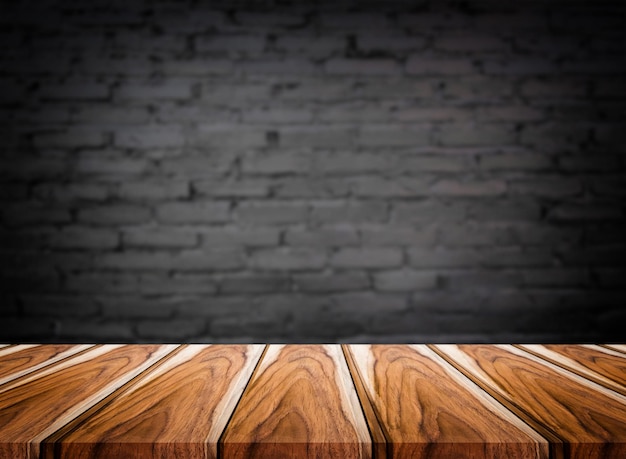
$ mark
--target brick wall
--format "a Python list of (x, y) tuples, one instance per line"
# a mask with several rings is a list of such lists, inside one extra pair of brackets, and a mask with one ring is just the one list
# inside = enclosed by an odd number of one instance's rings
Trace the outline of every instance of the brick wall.
[(626, 22), (623, 2), (276, 2), (168, 2), (168, 1), (3, 1), (0, 16), (0, 339), (14, 341), (623, 341), (626, 318), (626, 156)]

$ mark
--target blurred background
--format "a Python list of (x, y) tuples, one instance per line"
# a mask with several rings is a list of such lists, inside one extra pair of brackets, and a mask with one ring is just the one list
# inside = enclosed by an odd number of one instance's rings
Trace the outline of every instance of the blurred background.
[(316, 1), (152, 1), (2, 0), (0, 12), (0, 341), (5, 342), (616, 342), (626, 338), (626, 7), (622, 1)]

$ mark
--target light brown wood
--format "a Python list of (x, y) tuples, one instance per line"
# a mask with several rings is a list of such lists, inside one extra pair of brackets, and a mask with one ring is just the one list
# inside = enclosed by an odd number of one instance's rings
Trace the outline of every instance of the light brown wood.
[(462, 457), (483, 458), (503, 457), (510, 458), (548, 458), (548, 442), (540, 436), (477, 386), (466, 378), (425, 345), (349, 345), (349, 349), (353, 357), (369, 397), (390, 441), (389, 456), (400, 459), (452, 458)]
[(510, 345), (436, 345), (436, 349), (456, 366), (464, 369), (466, 374), (492, 393), (496, 393), (526, 421), (532, 425), (541, 424), (564, 442), (562, 449), (558, 443), (553, 455), (582, 459), (603, 458), (623, 459), (626, 455), (626, 397), (616, 393), (549, 362)]
[(370, 436), (372, 440), (373, 456), (378, 459), (383, 459), (387, 458), (387, 447), (389, 440), (386, 436), (382, 428), (380, 419), (377, 415), (369, 395), (363, 383), (363, 378), (359, 376), (359, 371), (348, 345), (342, 345), (342, 349), (358, 396), (368, 425)]
[(138, 459), (145, 458), (181, 458), (192, 459), (217, 458), (217, 442), (263, 350), (263, 345), (188, 345), (155, 369), (145, 372), (101, 409), (80, 422), (76, 426), (70, 425), (45, 442), (44, 458), (61, 457), (75, 458), (83, 457), (104, 459), (122, 457)]
[(626, 395), (626, 359), (624, 355), (616, 351), (596, 345), (520, 345), (519, 348), (532, 353), (555, 364), (617, 392)]
[(42, 346), (16, 346), (8, 349), (4, 354), (0, 355), (0, 385), (2, 385), (71, 356), (90, 348), (93, 345), (46, 345)]
[(604, 347), (606, 347), (610, 349), (620, 351), (618, 352), (626, 353), (626, 345), (621, 345), (614, 344), (610, 345), (604, 345)]
[(0, 457), (15, 458), (22, 457), (37, 458), (39, 454), (39, 443), (44, 439), (105, 397), (175, 349), (176, 345), (108, 345), (98, 347), (48, 367), (34, 375), (27, 377), (28, 381), (1, 393), (0, 398)]
[(270, 345), (243, 395), (224, 434), (221, 444), (222, 458), (367, 458), (371, 457), (372, 447), (366, 424), (348, 368), (339, 345)]

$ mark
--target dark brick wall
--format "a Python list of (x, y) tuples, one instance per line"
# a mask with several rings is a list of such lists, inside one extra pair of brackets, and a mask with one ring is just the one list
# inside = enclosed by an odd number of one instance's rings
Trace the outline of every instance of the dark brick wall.
[(0, 11), (0, 210), (0, 340), (15, 341), (624, 341), (626, 317), (626, 201), (626, 27), (624, 2), (612, 2), (343, 2), (43, 1), (4, 1)]

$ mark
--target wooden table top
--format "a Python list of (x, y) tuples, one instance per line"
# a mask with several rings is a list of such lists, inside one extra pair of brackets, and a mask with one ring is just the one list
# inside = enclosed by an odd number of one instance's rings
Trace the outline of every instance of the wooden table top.
[(0, 458), (369, 458), (626, 458), (626, 345), (146, 345), (0, 345)]

